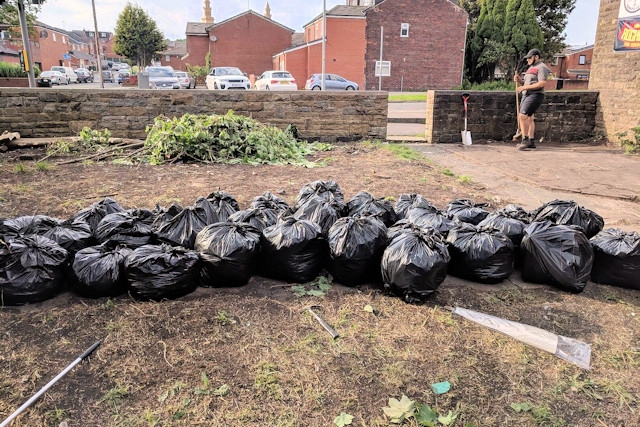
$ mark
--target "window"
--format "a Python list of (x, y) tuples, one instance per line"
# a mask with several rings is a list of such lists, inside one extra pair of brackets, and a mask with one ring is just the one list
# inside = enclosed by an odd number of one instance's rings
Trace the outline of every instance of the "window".
[(557, 66), (559, 62), (559, 57), (555, 56), (553, 59), (552, 65)]
[(409, 35), (409, 24), (407, 23), (402, 23), (401, 26), (401, 32), (400, 37), (408, 37)]
[(391, 74), (390, 75), (391, 62), (389, 61), (376, 61), (375, 66), (375, 76), (390, 76)]
[(171, 58), (170, 59), (170, 55), (166, 55), (165, 57), (165, 61), (168, 62), (170, 62)]
[(62, 36), (61, 41), (62, 39), (62, 44), (66, 44), (66, 40), (64, 36)]
[(56, 39), (56, 33), (52, 33), (52, 38), (54, 42), (58, 41)]
[(579, 58), (579, 63), (580, 65), (584, 65), (586, 62), (586, 56), (584, 55), (580, 55)]

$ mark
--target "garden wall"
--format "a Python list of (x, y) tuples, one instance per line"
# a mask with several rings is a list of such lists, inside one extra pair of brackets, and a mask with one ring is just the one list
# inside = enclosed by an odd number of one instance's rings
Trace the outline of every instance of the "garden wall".
[(145, 126), (153, 124), (153, 119), (160, 115), (176, 117), (185, 113), (204, 114), (224, 114), (231, 110), (238, 114), (252, 117), (261, 122), (284, 129), (291, 124), (297, 127), (300, 138), (328, 142), (386, 138), (388, 99), (388, 92), (328, 92), (300, 91), (292, 92), (180, 90), (171, 91), (126, 89), (26, 89), (0, 89), (0, 133), (6, 130), (20, 133), (22, 137), (30, 138), (68, 136), (76, 135), (85, 125), (94, 129), (108, 128), (114, 137), (145, 139)]
[[(598, 92), (580, 91), (547, 91), (542, 105), (536, 114), (536, 137), (555, 142), (573, 142), (585, 140), (594, 136), (598, 96)], [(468, 127), (474, 141), (486, 140), (501, 141), (510, 141), (517, 130), (515, 92), (471, 91), (468, 103), (469, 116)], [(464, 129), (464, 111), (461, 91), (429, 91), (427, 101), (425, 140), (431, 143), (461, 143), (460, 131)]]

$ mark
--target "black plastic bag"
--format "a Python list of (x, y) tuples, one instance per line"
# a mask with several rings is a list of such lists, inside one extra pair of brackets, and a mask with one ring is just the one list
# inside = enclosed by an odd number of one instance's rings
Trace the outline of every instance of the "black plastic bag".
[(199, 232), (195, 241), (195, 250), (199, 253), (202, 263), (200, 284), (205, 287), (237, 287), (247, 285), (256, 268), (260, 251), (261, 232), (255, 227), (247, 223), (229, 222), (222, 222), (209, 225)]
[(566, 201), (557, 199), (547, 203), (534, 211), (534, 216), (533, 221), (550, 221), (556, 224), (565, 225), (573, 225), (581, 227), (588, 238), (592, 237), (599, 233), (604, 227), (604, 221), (602, 217), (589, 209), (580, 206), (575, 202), (570, 200)]
[(499, 230), (509, 237), (515, 246), (519, 246), (522, 240), (524, 230), (528, 224), (528, 213), (523, 209), (514, 205), (509, 205), (502, 209), (499, 209), (489, 215), (477, 225), (483, 227), (492, 227)]
[(594, 250), (594, 261), (591, 276), (593, 282), (640, 290), (640, 234), (634, 231), (628, 232), (618, 229), (609, 228), (602, 231), (591, 239), (591, 244)]
[(261, 232), (268, 227), (276, 224), (280, 216), (283, 215), (280, 211), (269, 208), (250, 208), (245, 210), (241, 210), (231, 215), (228, 219), (229, 222), (234, 222), (247, 223), (255, 227)]
[(227, 221), (231, 215), (239, 210), (239, 204), (233, 196), (223, 191), (214, 191), (205, 198), (200, 197), (196, 201), (194, 206), (203, 208), (206, 214), (206, 225)]
[(522, 269), (522, 279), (529, 282), (549, 284), (566, 291), (577, 293), (581, 292), (589, 279), (593, 263), (594, 255), (593, 249), (587, 237), (579, 227), (554, 224), (549, 221), (531, 223), (524, 231), (524, 235), (521, 245), (524, 257)]
[(446, 278), (448, 265), (450, 258), (446, 244), (438, 232), (430, 228), (423, 228), (407, 222), (402, 229), (398, 228), (384, 251), (381, 263), (381, 272), (385, 289), (411, 303), (421, 302), (431, 295)]
[(375, 216), (382, 220), (384, 224), (388, 227), (394, 224), (398, 219), (395, 211), (390, 201), (383, 198), (374, 198), (370, 193), (363, 191), (359, 191), (356, 195), (351, 198), (347, 204), (348, 215), (351, 216), (357, 215), (368, 216), (368, 215)]
[(434, 211), (430, 208), (426, 207), (413, 207), (408, 210), (406, 216), (406, 220), (418, 226), (433, 228), (439, 232), (444, 238), (448, 235), (449, 231), (461, 225), (463, 223), (452, 215), (438, 211)]
[(319, 225), (323, 236), (327, 235), (330, 228), (337, 220), (343, 216), (342, 214), (345, 210), (343, 204), (334, 200), (328, 201), (319, 196), (312, 196), (294, 212), (293, 217), (300, 220), (304, 219), (315, 223)]
[(328, 235), (329, 257), (327, 261), (327, 269), (331, 274), (336, 282), (349, 286), (356, 286), (377, 279), (374, 272), (379, 272), (382, 253), (387, 243), (387, 228), (381, 220), (373, 216), (364, 217), (344, 217), (336, 221), (330, 229)]
[(43, 301), (53, 297), (62, 290), (65, 274), (65, 270), (68, 260), (68, 252), (54, 241), (45, 237), (34, 234), (30, 235), (17, 237), (6, 242), (0, 239), (0, 305), (18, 305)]
[(489, 212), (483, 207), (487, 207), (487, 203), (483, 203), (477, 204), (468, 199), (460, 199), (452, 201), (448, 204), (447, 211), (461, 221), (475, 225), (479, 223), (488, 216)]
[(21, 216), (13, 218), (7, 218), (0, 221), (0, 239), (6, 241), (20, 236), (33, 235), (31, 234), (43, 235), (61, 222), (59, 220), (43, 215), (33, 215), (31, 216)]
[(278, 197), (267, 191), (263, 195), (255, 197), (250, 204), (249, 208), (264, 209), (275, 210), (283, 216), (289, 215), (294, 212), (284, 199)]
[(166, 221), (161, 222), (155, 221), (153, 227), (155, 235), (160, 242), (181, 246), (191, 249), (193, 249), (197, 234), (207, 225), (207, 216), (205, 210), (201, 207), (191, 206), (183, 209), (174, 216)]
[(394, 207), (397, 217), (397, 221), (405, 218), (407, 214), (409, 209), (414, 208), (420, 208), (434, 212), (438, 211), (437, 207), (432, 206), (430, 202), (421, 195), (419, 194), (412, 193), (410, 194), (401, 194), (395, 204)]
[(70, 218), (71, 220), (82, 219), (88, 223), (94, 235), (101, 220), (108, 214), (119, 212), (123, 212), (124, 208), (118, 204), (115, 200), (107, 197), (101, 201), (94, 203), (90, 207), (83, 209), (75, 214)]
[(264, 276), (291, 282), (305, 283), (315, 279), (324, 267), (328, 251), (327, 241), (323, 238), (319, 224), (306, 220), (298, 220), (291, 216), (279, 220), (277, 224), (264, 229), (261, 244), (262, 250), (260, 258), (260, 271)]
[(197, 252), (178, 246), (171, 246), (167, 244), (159, 245), (144, 245), (134, 250), (125, 260), (125, 273), (132, 293), (137, 299), (158, 301), (162, 299), (172, 299), (180, 297), (192, 292), (197, 288), (199, 282), (200, 268), (199, 256)]
[(118, 212), (106, 215), (98, 226), (95, 232), (96, 237), (100, 243), (104, 243), (108, 241), (114, 244), (124, 244), (130, 247), (134, 248), (152, 243), (154, 238), (152, 227), (154, 218), (152, 211), (144, 209), (134, 209), (132, 210)]
[(502, 232), (492, 227), (478, 227), (468, 224), (464, 224), (450, 231), (446, 240), (451, 258), (448, 273), (454, 276), (482, 283), (498, 283), (511, 275), (514, 268), (514, 247), (512, 241)]
[[(339, 205), (344, 205), (344, 196), (338, 184), (334, 180), (322, 181), (318, 180), (307, 184), (300, 189), (293, 210), (296, 211), (311, 198), (314, 196), (318, 196), (330, 203), (335, 202)], [(344, 216), (342, 212), (340, 216)]]
[(95, 244), (95, 239), (88, 223), (80, 218), (75, 218), (77, 219), (64, 221), (56, 220), (56, 225), (42, 235), (54, 241), (68, 251), (71, 257), (80, 250)]
[(71, 267), (72, 275), (72, 290), (82, 296), (89, 298), (97, 298), (117, 296), (126, 292), (127, 288), (127, 283), (124, 266), (126, 257), (134, 250), (124, 245), (113, 245), (109, 243), (85, 248), (77, 252)]
[(182, 211), (183, 209), (179, 204), (173, 203), (167, 208), (165, 208), (156, 203), (156, 207), (152, 210), (153, 216), (153, 224), (154, 228), (158, 227), (162, 224), (169, 221)]

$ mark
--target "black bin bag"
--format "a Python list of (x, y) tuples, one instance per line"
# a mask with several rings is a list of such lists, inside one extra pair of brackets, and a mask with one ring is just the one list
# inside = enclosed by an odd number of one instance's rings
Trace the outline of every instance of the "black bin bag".
[(383, 198), (374, 198), (370, 193), (363, 191), (359, 191), (356, 195), (351, 198), (347, 204), (348, 215), (351, 216), (358, 215), (365, 216), (369, 215), (378, 217), (388, 227), (394, 224), (398, 219), (395, 211), (390, 201)]
[(124, 208), (113, 199), (108, 197), (93, 204), (89, 207), (81, 210), (75, 214), (70, 218), (71, 220), (82, 219), (88, 223), (94, 235), (101, 220), (108, 214), (119, 212), (123, 212)]
[(324, 181), (318, 180), (305, 185), (300, 190), (293, 208), (294, 212), (296, 210), (314, 196), (318, 196), (328, 202), (335, 202), (346, 207), (344, 204), (344, 196), (339, 186), (335, 181), (331, 180)]
[(331, 227), (338, 219), (342, 217), (345, 210), (345, 205), (342, 203), (335, 200), (326, 200), (320, 196), (314, 195), (309, 198), (294, 212), (293, 217), (299, 220), (308, 220), (317, 224), (320, 226), (323, 236), (327, 235)]
[(604, 221), (602, 217), (589, 209), (579, 206), (576, 202), (572, 201), (558, 200), (556, 199), (541, 206), (532, 213), (533, 217), (532, 221), (549, 221), (556, 224), (567, 225), (573, 225), (581, 227), (588, 238), (592, 237), (599, 233), (604, 227)]
[(418, 303), (423, 301), (431, 295), (446, 278), (448, 265), (450, 258), (446, 245), (441, 235), (435, 229), (419, 227), (407, 222), (397, 228), (393, 227), (388, 230), (389, 243), (383, 254), (381, 265), (382, 278), (385, 289), (411, 303)]
[(274, 210), (283, 216), (286, 216), (292, 214), (292, 210), (285, 200), (274, 195), (268, 191), (259, 196), (255, 197), (250, 204), (249, 208)]
[(95, 239), (88, 223), (80, 218), (66, 220), (65, 221), (55, 220), (54, 225), (51, 229), (44, 233), (43, 236), (51, 239), (67, 250), (72, 257), (80, 250), (95, 244)]
[(262, 249), (259, 261), (260, 273), (264, 276), (290, 282), (304, 283), (315, 279), (320, 272), (324, 268), (328, 251), (327, 242), (323, 237), (319, 224), (306, 220), (298, 220), (290, 215), (280, 219), (277, 224), (263, 230), (261, 244)]
[(112, 213), (105, 216), (100, 222), (95, 232), (96, 237), (100, 243), (110, 242), (114, 244), (124, 244), (130, 247), (134, 248), (152, 243), (154, 238), (153, 227), (154, 216), (152, 211), (144, 209), (134, 209), (125, 211)]
[(231, 215), (239, 210), (239, 205), (235, 198), (227, 192), (221, 191), (214, 191), (205, 198), (200, 197), (196, 201), (194, 205), (204, 209), (206, 216), (206, 225), (227, 221)]
[(531, 223), (524, 231), (524, 235), (521, 246), (524, 258), (522, 268), (522, 279), (529, 282), (549, 284), (562, 290), (577, 293), (582, 292), (590, 277), (594, 256), (593, 248), (581, 228), (573, 226), (558, 225), (548, 221)]
[(431, 203), (420, 194), (412, 193), (406, 193), (400, 195), (395, 204), (394, 209), (398, 220), (404, 219), (409, 209), (418, 207), (426, 210), (430, 210), (436, 213), (437, 208), (431, 205)]
[(454, 200), (447, 205), (447, 212), (455, 216), (460, 221), (476, 225), (488, 216), (489, 212), (484, 208), (488, 205), (485, 203), (480, 203), (478, 204), (468, 199), (457, 199), (459, 200)]
[(6, 218), (0, 221), (0, 240), (8, 241), (9, 240), (20, 236), (33, 235), (31, 234), (43, 235), (52, 229), (55, 225), (59, 223), (59, 220), (43, 215), (31, 215), (29, 216), (21, 216), (13, 218)]
[(406, 214), (406, 220), (420, 227), (433, 228), (439, 232), (442, 236), (446, 238), (450, 230), (454, 229), (463, 223), (450, 213), (443, 213), (433, 208), (420, 206), (410, 208)]
[(247, 285), (256, 268), (260, 249), (261, 233), (257, 228), (247, 223), (231, 222), (221, 222), (209, 225), (198, 233), (195, 243), (195, 250), (199, 253), (201, 260), (201, 272), (200, 285), (206, 287), (237, 287)]
[(171, 218), (164, 220), (156, 220), (153, 225), (153, 230), (156, 237), (160, 242), (167, 243), (176, 246), (182, 246), (193, 250), (197, 234), (207, 225), (207, 217), (204, 208), (195, 206), (190, 206), (183, 209)]
[(512, 241), (502, 232), (492, 227), (483, 227), (464, 224), (450, 231), (446, 240), (451, 258), (448, 273), (454, 276), (477, 282), (490, 284), (502, 281), (512, 274), (514, 267), (514, 249)]
[(65, 271), (68, 261), (68, 252), (54, 241), (45, 237), (37, 235), (29, 235), (17, 237), (6, 242), (0, 239), (0, 305), (19, 305), (43, 301), (52, 298), (62, 290), (65, 276)]
[(174, 299), (188, 294), (194, 291), (198, 286), (200, 273), (200, 261), (198, 253), (183, 247), (162, 244), (160, 245), (145, 245), (135, 249), (125, 260), (125, 273), (132, 295), (138, 299), (158, 301), (164, 299)]
[(377, 279), (380, 269), (381, 256), (387, 242), (387, 228), (379, 218), (373, 216), (355, 217), (342, 217), (332, 225), (328, 234), (329, 257), (327, 261), (327, 269), (331, 274), (336, 282), (349, 286), (357, 286)]
[(247, 223), (255, 227), (261, 232), (266, 228), (277, 223), (279, 217), (281, 216), (281, 212), (277, 210), (269, 208), (248, 208), (250, 209), (241, 210), (231, 215), (228, 219), (229, 222)]
[(529, 213), (517, 205), (508, 205), (491, 213), (487, 217), (478, 224), (479, 226), (496, 228), (509, 237), (515, 246), (520, 245), (524, 232), (524, 230), (529, 223)]
[(112, 297), (125, 293), (127, 289), (127, 282), (124, 267), (125, 259), (133, 250), (124, 245), (115, 245), (108, 243), (85, 248), (77, 252), (71, 267), (71, 290), (85, 298), (93, 298)]
[(640, 234), (634, 231), (629, 232), (618, 229), (609, 228), (602, 231), (591, 239), (591, 244), (594, 250), (594, 261), (591, 276), (593, 282), (626, 288), (640, 290)]

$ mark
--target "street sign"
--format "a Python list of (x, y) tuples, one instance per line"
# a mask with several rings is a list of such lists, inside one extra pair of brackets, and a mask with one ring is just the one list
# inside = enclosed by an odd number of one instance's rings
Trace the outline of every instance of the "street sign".
[(65, 60), (69, 60), (71, 59), (71, 55), (67, 54), (63, 54), (63, 59)]

